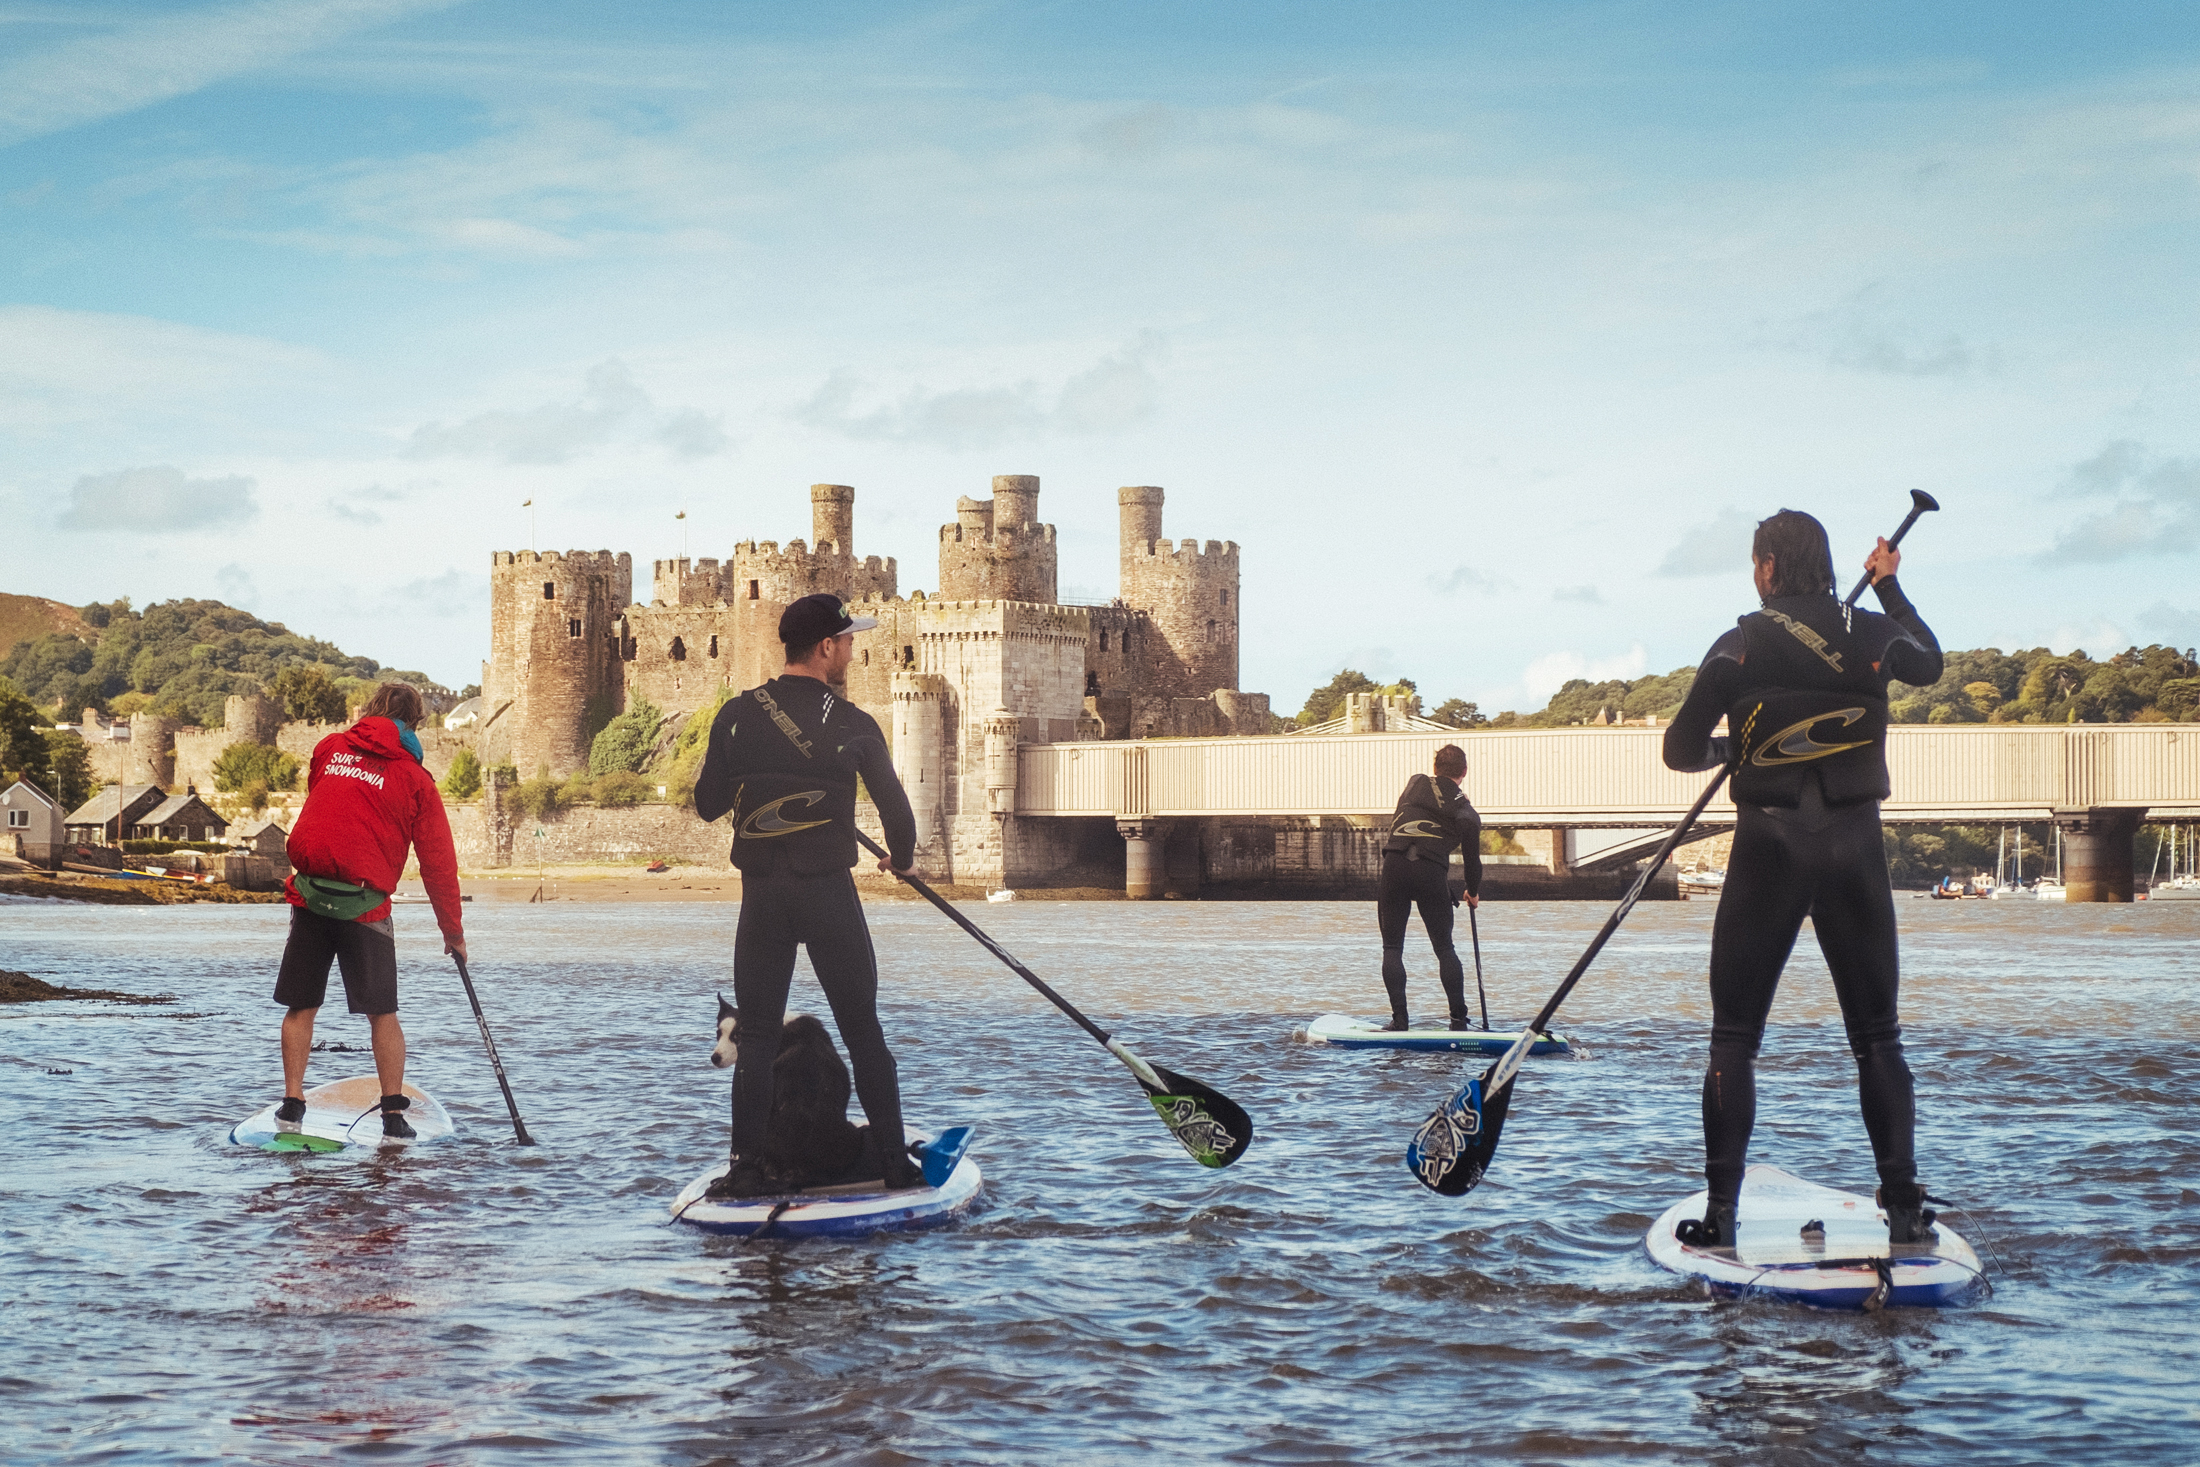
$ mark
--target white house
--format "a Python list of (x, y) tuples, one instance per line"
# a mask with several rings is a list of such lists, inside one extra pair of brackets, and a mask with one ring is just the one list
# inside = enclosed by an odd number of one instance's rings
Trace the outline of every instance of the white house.
[(10, 850), (19, 858), (50, 869), (58, 869), (65, 851), (64, 813), (47, 793), (29, 780), (19, 780), (0, 793), (0, 850)]

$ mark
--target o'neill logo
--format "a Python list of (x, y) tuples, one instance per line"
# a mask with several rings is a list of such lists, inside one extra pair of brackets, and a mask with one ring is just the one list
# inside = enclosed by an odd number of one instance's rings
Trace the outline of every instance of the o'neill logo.
[(1753, 752), (1750, 762), (1763, 767), (1776, 767), (1785, 763), (1810, 761), (1848, 750), (1870, 746), (1870, 739), (1836, 744), (1821, 744), (1813, 738), (1813, 730), (1820, 724), (1835, 720), (1844, 728), (1865, 716), (1865, 709), (1858, 707), (1813, 716), (1795, 723), (1773, 735)]
[(1434, 823), (1424, 819), (1403, 821), (1390, 832), (1395, 836), (1448, 841), (1452, 834), (1438, 827)]
[(831, 820), (789, 821), (782, 815), (782, 807), (797, 803), (808, 806), (825, 799), (825, 791), (817, 790), (787, 795), (761, 806), (744, 819), (739, 830), (740, 837), (756, 839), (775, 837), (829, 824)]

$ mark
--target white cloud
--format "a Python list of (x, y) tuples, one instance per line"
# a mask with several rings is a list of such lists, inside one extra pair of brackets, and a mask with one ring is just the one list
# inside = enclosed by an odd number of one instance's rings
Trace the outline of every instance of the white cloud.
[(954, 449), (993, 447), (1010, 440), (1057, 435), (1106, 435), (1137, 425), (1158, 413), (1159, 384), (1148, 367), (1166, 354), (1161, 339), (1150, 332), (1130, 346), (1067, 378), (1049, 406), (1043, 389), (1033, 380), (1006, 387), (965, 387), (936, 392), (920, 387), (910, 389), (895, 403), (858, 410), (857, 402), (865, 387), (851, 369), (836, 369), (809, 399), (790, 413), (802, 425), (853, 439), (927, 443)]
[(2187, 648), (2200, 646), (2200, 610), (2186, 610), (2174, 607), (2163, 599), (2139, 613), (2138, 621), (2148, 634), (2170, 644)]
[(722, 416), (705, 413), (698, 409), (689, 409), (669, 416), (655, 431), (657, 441), (672, 451), (676, 457), (685, 460), (705, 458), (725, 452), (732, 443), (724, 429)]
[(1618, 679), (1633, 680), (1644, 675), (1648, 666), (1647, 649), (1638, 642), (1623, 654), (1593, 659), (1575, 651), (1554, 652), (1534, 660), (1524, 669), (1522, 681), (1533, 707), (1541, 707), (1570, 680), (1579, 679), (1595, 682)]
[(1598, 588), (1593, 583), (1557, 588), (1553, 590), (1553, 600), (1591, 605), (1601, 605), (1606, 604)]
[(216, 572), (215, 583), (221, 599), (229, 605), (248, 610), (259, 603), (260, 593), (254, 578), (246, 567), (235, 561), (224, 565)]
[(435, 422), (415, 428), (403, 452), (409, 458), (488, 457), (512, 464), (560, 464), (611, 442), (625, 430), (647, 427), (649, 436), (683, 460), (703, 458), (725, 451), (730, 443), (718, 417), (694, 408), (677, 410), (648, 427), (654, 414), (653, 402), (624, 364), (613, 359), (589, 370), (578, 401), (546, 403), (524, 410), (492, 410), (451, 425)]
[(273, 380), (319, 377), (330, 365), (320, 354), (272, 340), (215, 331), (146, 317), (23, 306), (0, 306), (0, 424), (26, 429), (52, 429), (84, 422), (116, 410), (133, 415), (150, 407), (205, 403), (229, 405), (240, 391)]
[(259, 0), (249, 3), (163, 14), (16, 58), (0, 68), (0, 147), (187, 94), (231, 76), (253, 71), (375, 25), (448, 5), (455, 0)]
[(70, 491), (69, 503), (57, 522), (61, 529), (126, 533), (153, 533), (198, 530), (242, 524), (258, 514), (254, 479), (240, 476), (192, 480), (172, 465), (156, 465), (79, 478)]
[(2047, 639), (2046, 646), (2059, 656), (2083, 649), (2098, 661), (2131, 646), (2131, 640), (2119, 625), (2105, 618), (2095, 618), (2087, 621), (2061, 624)]
[(2136, 556), (2180, 553), (2200, 545), (2200, 459), (2163, 457), (2130, 440), (2115, 440), (2092, 457), (2072, 466), (2064, 484), (2069, 493), (2085, 496), (2122, 495), (2110, 509), (2088, 517), (2060, 532), (2051, 548), (2036, 557), (2039, 564), (2114, 562)]
[(1741, 512), (1729, 508), (1721, 510), (1713, 519), (1688, 529), (1659, 564), (1656, 573), (1661, 576), (1690, 577), (1721, 573), (1743, 574), (1747, 571), (1755, 521)]

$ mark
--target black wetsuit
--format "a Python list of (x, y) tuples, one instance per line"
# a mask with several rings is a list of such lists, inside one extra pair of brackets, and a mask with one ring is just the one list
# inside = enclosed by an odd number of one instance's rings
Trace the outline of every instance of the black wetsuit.
[(1395, 1021), (1403, 1024), (1408, 1014), (1403, 946), (1409, 914), (1417, 905), (1436, 956), (1452, 1023), (1463, 1023), (1466, 1016), (1463, 969), (1453, 944), (1454, 902), (1447, 879), (1450, 851), (1463, 849), (1467, 891), (1478, 897), (1482, 876), (1479, 841), (1481, 821), (1455, 780), (1415, 774), (1398, 800), (1383, 853), (1377, 915), (1382, 945), (1382, 973)]
[[(1858, 1072), (1862, 1110), (1882, 1184), (1906, 1188), (1915, 1181), (1913, 1084), (1899, 1038), (1897, 927), (1879, 818), (1879, 801), (1889, 794), (1884, 754), (1887, 682), (1931, 685), (1942, 674), (1942, 651), (1892, 576), (1874, 587), (1886, 614), (1844, 611), (1830, 594), (1775, 598), (1714, 643), (1664, 741), (1665, 763), (1675, 770), (1707, 770), (1733, 758), (1738, 823), (1715, 921), (1710, 973), (1714, 1023), (1702, 1101), (1708, 1187), (1714, 1203), (1731, 1204), (1740, 1189), (1755, 1112), (1754, 1060), (1782, 970), (1807, 915), (1832, 976)], [(1724, 714), (1730, 735), (1714, 740), (1710, 731)]]
[(896, 1067), (876, 1014), (877, 969), (868, 930), (849, 869), (857, 859), (854, 822), (858, 775), (876, 805), (895, 867), (909, 867), (915, 849), (915, 821), (876, 721), (813, 678), (786, 675), (728, 701), (715, 717), (695, 795), (696, 812), (708, 821), (733, 812), (735, 832), (731, 860), (742, 873), (743, 890), (734, 950), (734, 986), (742, 1037), (735, 1069), (732, 1151), (751, 1159), (763, 1155), (763, 1128), (772, 1111), (773, 1073), (798, 946), (805, 946), (848, 1054), (854, 1087), (875, 1136), (898, 1139), (903, 1133)]

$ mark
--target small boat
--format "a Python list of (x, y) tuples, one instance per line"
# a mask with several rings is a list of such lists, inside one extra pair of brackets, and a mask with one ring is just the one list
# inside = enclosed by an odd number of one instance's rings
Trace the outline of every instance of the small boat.
[(1011, 902), (1017, 899), (1017, 893), (1008, 889), (1002, 889), (987, 892), (986, 900), (991, 903), (1004, 903)]
[(1683, 870), (1678, 877), (1678, 885), (1683, 892), (1716, 894), (1722, 891), (1726, 873), (1717, 867)]
[(644, 868), (645, 873), (652, 874), (664, 873), (670, 869), (666, 862), (660, 860), (652, 863)]

